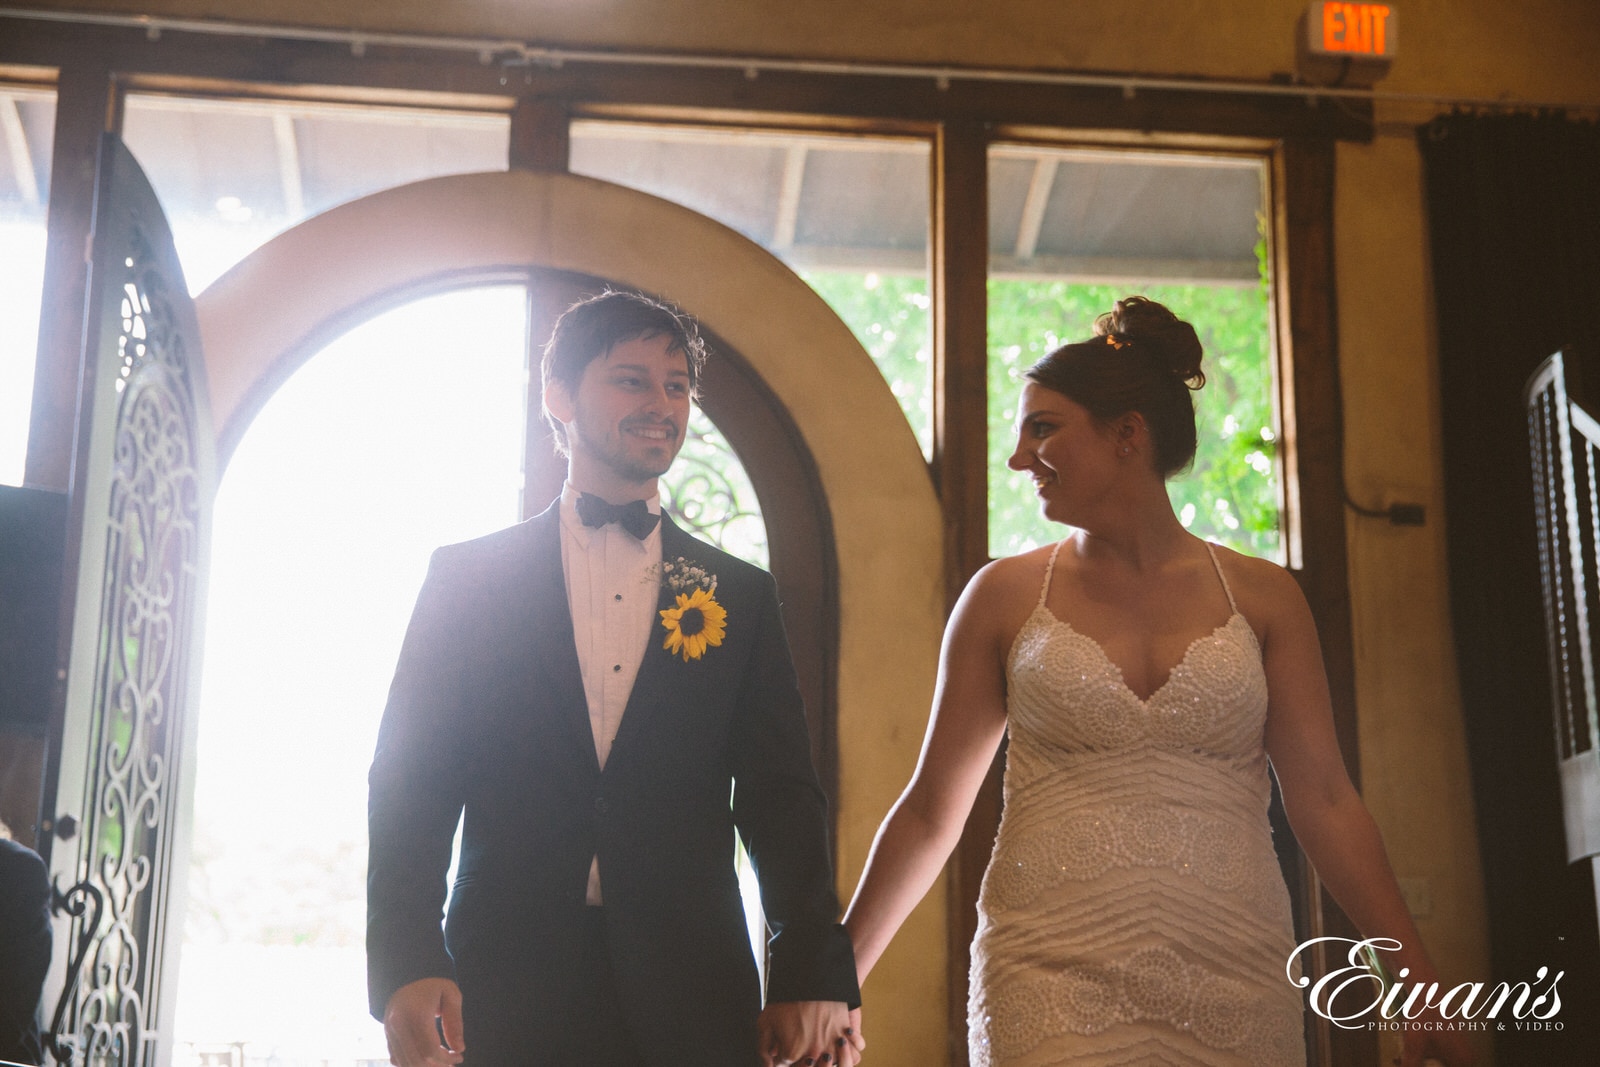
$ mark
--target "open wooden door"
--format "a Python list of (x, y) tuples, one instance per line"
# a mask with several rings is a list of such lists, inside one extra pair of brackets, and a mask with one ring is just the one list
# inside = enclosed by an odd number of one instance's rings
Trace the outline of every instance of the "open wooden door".
[(187, 858), (204, 574), (214, 482), (213, 441), (196, 321), (167, 224), (149, 183), (119, 138), (108, 133), (102, 140), (97, 178), (66, 558), (58, 695), (43, 794), (40, 846), (55, 885), (55, 952), (44, 998), (47, 1053), (59, 1064), (156, 1065), (171, 1061), (170, 1036)]
[(1600, 899), (1600, 678), (1596, 674), (1595, 648), (1600, 632), (1600, 556), (1600, 421), (1569, 397), (1564, 354), (1559, 351), (1540, 364), (1525, 389), (1532, 452), (1535, 504), (1557, 750), (1568, 864), (1589, 861)]

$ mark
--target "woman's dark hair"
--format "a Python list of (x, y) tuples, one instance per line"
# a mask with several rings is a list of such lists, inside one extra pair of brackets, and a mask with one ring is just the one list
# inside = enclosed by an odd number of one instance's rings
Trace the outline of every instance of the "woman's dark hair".
[(1168, 478), (1193, 462), (1197, 440), (1191, 392), (1204, 386), (1205, 376), (1201, 369), (1202, 347), (1194, 328), (1161, 304), (1142, 296), (1131, 296), (1117, 302), (1113, 310), (1096, 319), (1093, 340), (1064, 345), (1045, 356), (1025, 373), (1025, 377), (1082, 405), (1095, 419), (1106, 423), (1133, 411), (1143, 416), (1154, 443), (1156, 470)]

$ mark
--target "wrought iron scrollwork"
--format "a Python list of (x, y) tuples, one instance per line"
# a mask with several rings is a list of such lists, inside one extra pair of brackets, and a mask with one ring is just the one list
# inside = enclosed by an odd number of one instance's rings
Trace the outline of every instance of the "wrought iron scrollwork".
[(144, 230), (134, 225), (117, 288), (121, 322), (106, 325), (116, 332), (116, 419), (112, 453), (99, 644), (76, 873), (97, 901), (93, 924), (73, 923), (84, 954), (56, 1009), (50, 1050), (60, 1063), (130, 1065), (148, 1063), (155, 1038), (156, 1002), (162, 993), (160, 945), (168, 921), (164, 904), (173, 848), (169, 826), (177, 800), (174, 774), (182, 739), (200, 555), (201, 484), (196, 462), (194, 398), (184, 338), (173, 310), (173, 281), (159, 268)]
[[(61, 1028), (69, 1006), (75, 998), (83, 966), (98, 931), (105, 899), (98, 888), (88, 881), (80, 881), (63, 893), (55, 884), (51, 885), (51, 910), (54, 915), (69, 915), (77, 920), (78, 939), (69, 956), (64, 986), (44, 1041), (45, 1050), (61, 1065), (73, 1064), (76, 1042), (72, 1037), (62, 1035)], [(92, 903), (91, 918), (82, 919)]]
[(660, 479), (663, 507), (682, 527), (729, 552), (765, 568), (768, 562), (767, 532), (752, 483), (733, 449), (708, 417), (696, 407), (691, 416), (684, 445), (670, 471)]

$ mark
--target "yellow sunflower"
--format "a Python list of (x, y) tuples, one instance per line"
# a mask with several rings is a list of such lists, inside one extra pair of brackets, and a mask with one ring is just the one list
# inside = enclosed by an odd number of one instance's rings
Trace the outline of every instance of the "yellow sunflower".
[(726, 611), (707, 589), (699, 588), (690, 593), (677, 595), (675, 607), (661, 610), (660, 615), (667, 634), (663, 647), (667, 652), (679, 654), (685, 662), (700, 658), (708, 647), (720, 646), (726, 631)]

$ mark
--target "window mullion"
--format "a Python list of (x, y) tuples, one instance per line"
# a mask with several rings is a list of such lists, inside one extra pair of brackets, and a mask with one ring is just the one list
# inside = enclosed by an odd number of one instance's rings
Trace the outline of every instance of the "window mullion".
[(948, 598), (951, 605), (970, 576), (987, 562), (987, 273), (988, 267), (987, 130), (981, 122), (961, 121), (943, 124), (935, 137), (931, 231), (934, 296), (934, 471), (946, 524), (946, 571)]
[(113, 82), (110, 70), (102, 63), (92, 61), (63, 67), (58, 78), (50, 187), (45, 271), (25, 476), (28, 486), (65, 492), (69, 488), (78, 397), (87, 271), (85, 252), (89, 234), (100, 136), (113, 120)]
[[(988, 130), (976, 120), (944, 123), (936, 134), (933, 157), (932, 238), (934, 369), (934, 473), (945, 524), (945, 569), (948, 603), (952, 605), (969, 578), (988, 561), (987, 415)], [(976, 800), (962, 838), (948, 868), (948, 1009), (951, 1067), (965, 1066), (968, 950), (975, 932), (977, 896), (1000, 814), (1001, 797), (998, 759)]]

